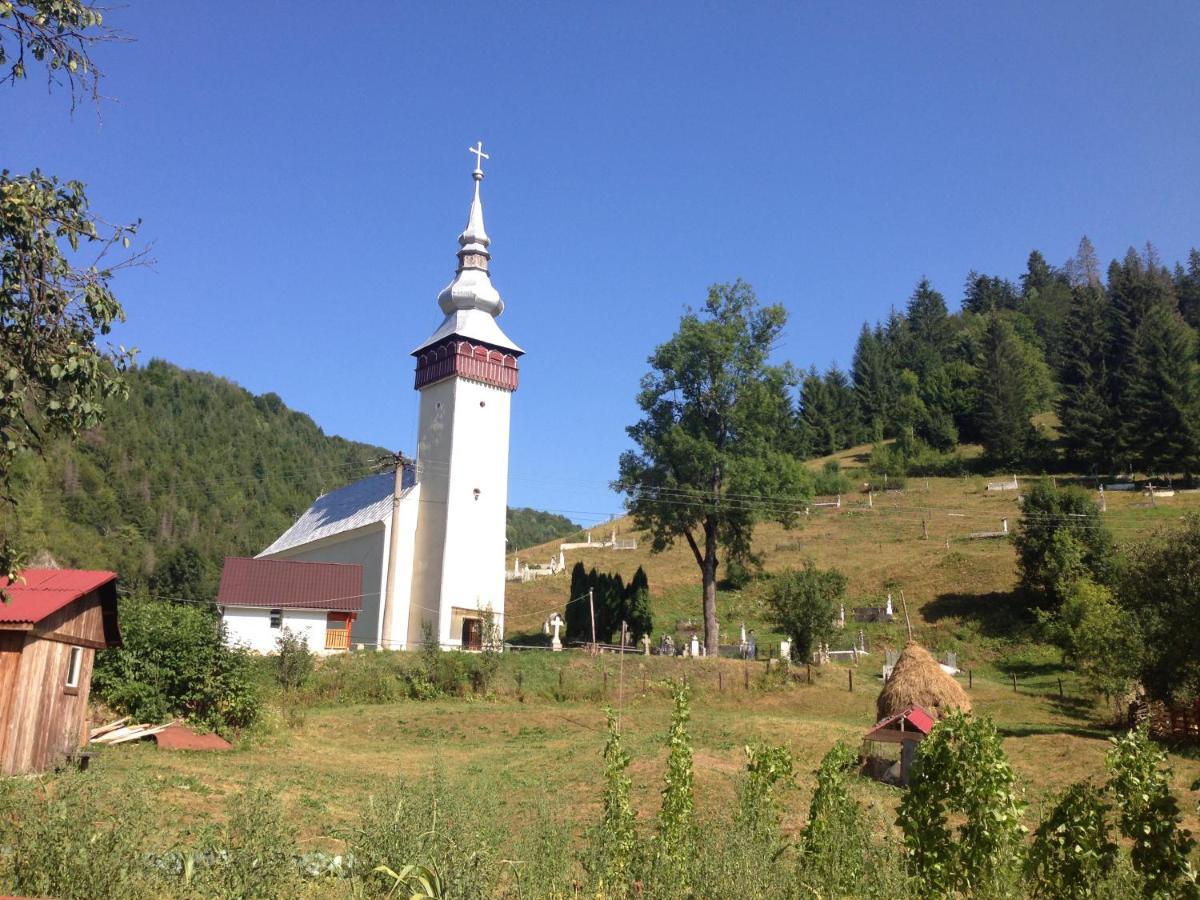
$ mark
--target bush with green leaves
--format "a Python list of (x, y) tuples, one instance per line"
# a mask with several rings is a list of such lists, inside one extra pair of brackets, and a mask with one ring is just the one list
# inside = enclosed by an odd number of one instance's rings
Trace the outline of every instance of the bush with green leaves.
[[(996, 728), (988, 717), (974, 716), (955, 710), (938, 722), (921, 744), (910, 774), (909, 788), (902, 799), (897, 820), (914, 874), (937, 893), (989, 891), (1011, 874), (1024, 829), (1020, 821), (1024, 804), (1016, 797), (1014, 772), (1004, 753)], [(951, 816), (961, 822), (952, 829)]]
[(1116, 558), (1111, 536), (1101, 516), (1098, 504), (1082, 489), (1074, 487), (1057, 487), (1047, 480), (1040, 480), (1023, 500), (1022, 512), (1013, 541), (1016, 547), (1021, 575), (1021, 587), (1031, 605), (1052, 609), (1059, 607), (1073, 583), (1083, 577), (1100, 584), (1110, 584), (1116, 575)]
[(254, 724), (261, 712), (261, 697), (252, 653), (226, 644), (224, 628), (214, 609), (201, 604), (164, 602), (140, 596), (120, 599), (122, 646), (98, 651), (93, 679), (96, 696), (117, 711), (143, 721), (160, 722), (176, 716), (186, 717), (204, 726), (225, 731), (240, 729)]
[(1078, 783), (1071, 786), (1060, 795), (1048, 816), (1037, 828), (1026, 862), (1026, 874), (1032, 886), (1031, 893), (1040, 897), (1065, 898), (1084, 898), (1096, 896), (1096, 887), (1110, 878), (1118, 858), (1119, 846), (1111, 840), (1108, 814), (1111, 809), (1101, 790), (1088, 783)]
[(791, 639), (791, 658), (802, 661), (810, 659), (814, 645), (832, 634), (836, 600), (844, 596), (847, 583), (847, 577), (836, 569), (820, 570), (809, 560), (801, 570), (786, 569), (776, 574), (765, 587), (767, 608), (772, 624)]
[(1113, 745), (1106, 760), (1110, 775), (1109, 787), (1116, 799), (1121, 833), (1132, 842), (1131, 859), (1134, 869), (1144, 878), (1143, 893), (1148, 897), (1200, 897), (1197, 874), (1190, 861), (1190, 855), (1196, 844), (1190, 832), (1182, 827), (1179, 805), (1171, 790), (1171, 770), (1165, 766), (1166, 754), (1150, 740), (1147, 730), (1144, 726), (1121, 737), (1111, 739)]
[(285, 626), (276, 639), (276, 653), (274, 660), (276, 677), (280, 686), (286, 690), (296, 690), (305, 684), (313, 672), (315, 660), (315, 656), (309, 648), (305, 634), (295, 632)]
[(1039, 619), (1047, 638), (1062, 650), (1064, 662), (1074, 668), (1093, 692), (1116, 698), (1125, 693), (1138, 675), (1145, 649), (1137, 621), (1131, 613), (1119, 603), (1111, 590), (1082, 576), (1065, 589), (1061, 606), (1053, 612), (1039, 610)]

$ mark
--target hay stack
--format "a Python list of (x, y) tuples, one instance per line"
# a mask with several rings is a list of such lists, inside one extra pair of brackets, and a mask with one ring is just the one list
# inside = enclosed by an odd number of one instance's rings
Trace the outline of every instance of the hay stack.
[(919, 706), (936, 719), (952, 709), (971, 710), (971, 704), (968, 695), (955, 679), (945, 673), (927, 650), (910, 640), (900, 654), (891, 675), (877, 698), (877, 720), (902, 712), (912, 706)]

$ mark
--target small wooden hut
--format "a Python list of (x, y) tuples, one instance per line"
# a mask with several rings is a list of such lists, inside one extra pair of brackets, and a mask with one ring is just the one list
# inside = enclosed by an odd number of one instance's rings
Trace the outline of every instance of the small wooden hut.
[[(864, 757), (874, 776), (885, 782), (907, 786), (909, 773), (917, 751), (917, 746), (932, 730), (934, 719), (921, 707), (911, 707), (903, 711), (882, 719), (864, 736)], [(900, 748), (900, 759), (892, 763), (874, 749), (876, 744), (898, 744)]]
[(116, 599), (117, 574), (111, 572), (52, 569), (25, 569), (17, 585), (0, 578), (0, 586), (8, 593), (8, 602), (0, 604), (0, 775), (39, 772), (58, 765), (77, 754), (87, 742), (87, 708), (95, 650), (120, 645)]
[(920, 707), (936, 720), (952, 709), (971, 710), (971, 704), (967, 693), (957, 681), (943, 670), (929, 652), (911, 639), (902, 650), (890, 675), (877, 698), (877, 722), (914, 707)]

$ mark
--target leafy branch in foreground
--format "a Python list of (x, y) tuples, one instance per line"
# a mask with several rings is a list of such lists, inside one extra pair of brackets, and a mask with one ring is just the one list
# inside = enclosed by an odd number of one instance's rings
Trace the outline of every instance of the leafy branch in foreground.
[(101, 74), (88, 51), (98, 42), (121, 40), (119, 33), (104, 25), (102, 11), (91, 3), (71, 0), (0, 0), (0, 69), (7, 65), (8, 69), (0, 78), (11, 84), (28, 76), (28, 59), (45, 65), (49, 84), (54, 85), (65, 76), (72, 98), (72, 109), (79, 91), (89, 94), (94, 101), (99, 99), (98, 88)]
[[(75, 437), (100, 422), (106, 400), (124, 395), (123, 373), (133, 359), (133, 350), (97, 347), (97, 338), (109, 334), (115, 322), (124, 320), (124, 311), (108, 284), (116, 270), (145, 261), (143, 251), (109, 263), (110, 254), (118, 247), (125, 251), (138, 225), (111, 225), (92, 215), (81, 182), (64, 182), (36, 171), (28, 175), (14, 175), (6, 170), (0, 172), (0, 471), (7, 492), (15, 456), (27, 450), (41, 451), (51, 436)], [(0, 549), (0, 573), (13, 578), (20, 562), (17, 550), (6, 541)], [(87, 260), (79, 258), (90, 249)]]

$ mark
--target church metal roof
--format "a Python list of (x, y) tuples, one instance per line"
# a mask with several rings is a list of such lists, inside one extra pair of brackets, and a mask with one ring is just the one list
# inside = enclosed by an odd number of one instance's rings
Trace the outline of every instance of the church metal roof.
[[(394, 476), (389, 471), (370, 476), (321, 496), (299, 517), (295, 523), (268, 547), (255, 558), (272, 556), (295, 547), (385, 521), (391, 513)], [(406, 474), (405, 489), (402, 498), (411, 490), (410, 476)]]

